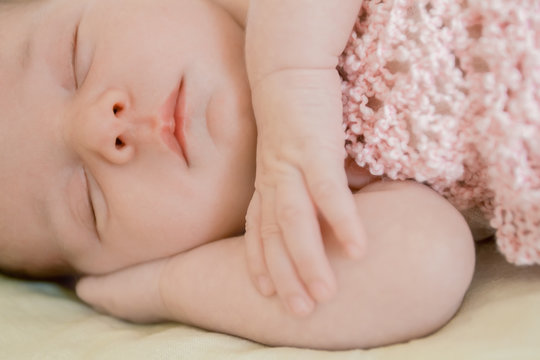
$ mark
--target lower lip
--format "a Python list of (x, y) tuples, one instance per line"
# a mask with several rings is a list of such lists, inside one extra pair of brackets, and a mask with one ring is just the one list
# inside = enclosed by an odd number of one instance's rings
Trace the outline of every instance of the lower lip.
[(185, 86), (183, 78), (178, 93), (178, 97), (176, 101), (176, 107), (174, 111), (174, 122), (175, 120), (174, 136), (178, 142), (182, 151), (184, 157), (189, 164), (186, 148), (185, 131), (186, 120), (185, 91)]
[(161, 135), (166, 145), (172, 150), (182, 157), (188, 162), (184, 133), (185, 119), (185, 96), (183, 80), (178, 89), (175, 89), (167, 99), (163, 107), (162, 114), (165, 124), (162, 128)]

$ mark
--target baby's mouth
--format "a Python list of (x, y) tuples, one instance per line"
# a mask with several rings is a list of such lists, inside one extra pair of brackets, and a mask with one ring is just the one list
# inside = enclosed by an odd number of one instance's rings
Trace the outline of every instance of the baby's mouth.
[(184, 128), (185, 124), (185, 90), (183, 78), (178, 85), (167, 98), (161, 108), (162, 125), (161, 135), (166, 145), (172, 150), (184, 158), (189, 166), (189, 162), (186, 149), (185, 134)]

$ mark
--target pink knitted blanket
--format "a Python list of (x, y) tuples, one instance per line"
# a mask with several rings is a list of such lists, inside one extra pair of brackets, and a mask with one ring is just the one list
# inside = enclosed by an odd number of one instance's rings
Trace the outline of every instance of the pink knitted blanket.
[(367, 166), (373, 175), (384, 175), (393, 179), (413, 179), (427, 184), (451, 201), (460, 210), (479, 208), (495, 230), (499, 248), (509, 261), (518, 264), (540, 263), (540, 0), (364, 0), (362, 10), (340, 64), (343, 79), (344, 119), (347, 152), (361, 166)]

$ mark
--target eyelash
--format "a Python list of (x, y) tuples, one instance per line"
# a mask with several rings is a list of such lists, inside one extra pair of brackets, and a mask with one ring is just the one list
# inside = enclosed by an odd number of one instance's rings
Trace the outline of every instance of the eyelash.
[(71, 51), (72, 57), (71, 62), (73, 82), (76, 90), (80, 87), (79, 86), (77, 79), (76, 68), (76, 62), (77, 46), (78, 38), (79, 24), (77, 24), (77, 25), (74, 32), (72, 40), (72, 53)]
[(92, 219), (94, 227), (97, 233), (97, 222), (95, 210), (93, 202), (91, 197), (90, 190), (90, 184), (88, 180), (88, 177), (87, 172), (85, 168), (83, 168), (85, 178), (86, 182), (87, 192), (87, 198), (92, 215)]

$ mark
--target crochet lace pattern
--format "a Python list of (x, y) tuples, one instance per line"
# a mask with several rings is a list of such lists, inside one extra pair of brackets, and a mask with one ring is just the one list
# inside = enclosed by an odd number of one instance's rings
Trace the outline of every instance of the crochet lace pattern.
[(344, 124), (348, 154), (361, 166), (366, 166), (373, 175), (383, 175), (392, 179), (414, 179), (430, 186), (445, 197), (459, 209), (479, 208), (495, 230), (498, 247), (510, 262), (517, 264), (540, 263), (540, 1), (536, 0), (398, 0), (390, 1), (365, 0), (351, 37), (338, 67), (343, 79)]

